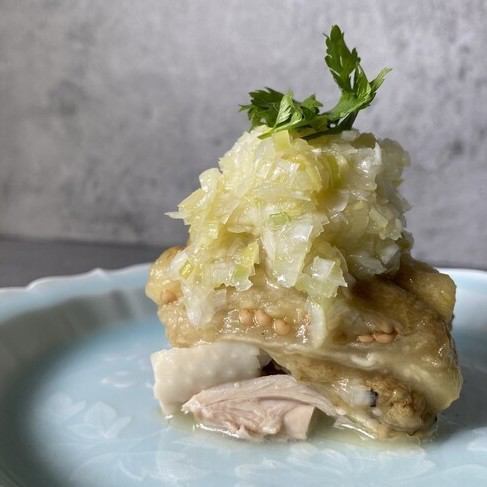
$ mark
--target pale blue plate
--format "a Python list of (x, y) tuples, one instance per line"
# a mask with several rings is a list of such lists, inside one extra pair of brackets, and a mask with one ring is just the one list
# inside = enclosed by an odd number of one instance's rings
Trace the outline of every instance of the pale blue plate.
[(151, 391), (152, 377), (148, 358), (150, 353), (167, 345), (153, 305), (142, 293), (148, 267), (140, 266), (114, 272), (94, 271), (85, 275), (40, 280), (24, 289), (0, 290), (0, 486), (58, 487), (105, 487), (185, 485), (210, 486), (388, 486), (487, 486), (487, 272), (454, 269), (448, 270), (458, 285), (455, 332), (465, 383), (461, 399), (440, 418), (438, 436), (424, 445), (389, 446), (328, 433), (316, 435), (308, 442), (294, 443), (269, 442), (258, 444), (241, 442), (199, 430), (193, 432), (188, 423), (168, 423), (161, 416)]

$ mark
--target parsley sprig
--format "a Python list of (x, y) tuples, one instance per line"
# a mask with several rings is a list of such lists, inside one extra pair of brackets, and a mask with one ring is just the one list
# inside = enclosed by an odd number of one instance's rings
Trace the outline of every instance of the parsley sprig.
[(350, 51), (345, 42), (343, 33), (338, 26), (334, 24), (329, 35), (325, 35), (325, 41), (326, 49), (325, 62), (341, 91), (340, 99), (331, 110), (320, 113), (320, 108), (324, 105), (316, 99), (314, 94), (301, 101), (294, 99), (292, 91), (284, 93), (268, 88), (250, 92), (250, 103), (246, 105), (241, 105), (240, 111), (246, 111), (251, 123), (251, 128), (261, 125), (265, 125), (270, 128), (259, 137), (265, 138), (276, 132), (287, 130), (294, 132), (297, 136), (305, 138), (312, 138), (325, 134), (338, 132), (351, 129), (359, 112), (370, 105), (390, 68), (384, 68), (373, 80), (369, 81), (360, 63), (361, 60), (355, 48)]

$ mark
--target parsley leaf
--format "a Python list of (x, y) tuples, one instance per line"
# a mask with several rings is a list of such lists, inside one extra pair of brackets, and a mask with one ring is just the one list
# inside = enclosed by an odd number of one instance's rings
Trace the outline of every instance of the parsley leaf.
[(319, 110), (322, 105), (313, 94), (301, 102), (294, 100), (292, 91), (285, 94), (267, 87), (265, 90), (259, 90), (250, 93), (251, 100), (250, 104), (241, 106), (240, 111), (247, 111), (249, 119), (251, 123), (251, 128), (261, 125), (267, 125), (271, 129), (261, 136), (263, 138), (267, 137), (273, 133), (284, 130), (293, 130), (312, 125), (318, 127), (326, 126), (326, 122), (319, 124)]
[(240, 106), (240, 111), (246, 111), (251, 123), (251, 128), (261, 125), (265, 125), (270, 128), (259, 137), (264, 138), (282, 130), (288, 130), (294, 132), (297, 137), (311, 138), (328, 133), (335, 133), (352, 128), (359, 111), (369, 106), (375, 98), (377, 91), (390, 69), (384, 68), (370, 83), (360, 63), (360, 58), (355, 48), (350, 51), (345, 42), (343, 33), (338, 26), (334, 25), (325, 40), (326, 51), (325, 62), (341, 91), (341, 95), (338, 101), (332, 109), (326, 112), (320, 113), (321, 104), (313, 94), (301, 102), (294, 99), (291, 90), (285, 94), (269, 88), (250, 92), (250, 104)]
[(377, 91), (390, 69), (385, 67), (370, 83), (361, 66), (359, 57), (356, 48), (350, 51), (345, 43), (344, 35), (336, 24), (331, 30), (330, 35), (326, 37), (326, 52), (325, 61), (342, 93), (338, 103), (328, 113), (330, 119), (335, 126), (341, 130), (350, 129), (359, 111), (369, 106), (375, 97)]
[(249, 93), (250, 97), (250, 103), (247, 105), (241, 105), (240, 111), (247, 111), (249, 119), (251, 123), (251, 129), (263, 124), (273, 128), (278, 115), (281, 101), (284, 95), (281, 93), (270, 88), (266, 88), (263, 90), (258, 90)]

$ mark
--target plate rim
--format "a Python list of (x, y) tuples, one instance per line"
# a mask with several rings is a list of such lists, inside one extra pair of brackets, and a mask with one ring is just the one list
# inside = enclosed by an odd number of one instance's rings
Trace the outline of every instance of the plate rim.
[[(86, 272), (68, 275), (45, 276), (34, 280), (25, 286), (7, 287), (0, 288), (0, 326), (4, 320), (23, 312), (27, 308), (33, 311), (39, 309), (59, 304), (73, 298), (98, 295), (104, 293), (120, 290), (126, 290), (145, 287), (151, 263), (146, 262), (115, 269), (107, 269), (98, 267)], [(474, 268), (438, 266), (437, 269), (448, 274), (455, 273), (457, 278), (470, 278), (478, 281), (487, 281), (487, 271), (482, 269)]]
[[(149, 268), (147, 263), (128, 266), (118, 269), (110, 269), (96, 268), (80, 274), (41, 277), (22, 287), (8, 287), (0, 288), (0, 327), (2, 322), (23, 312), (27, 309), (33, 311), (53, 306), (78, 297), (90, 297), (115, 291), (128, 290), (144, 287)], [(140, 284), (143, 276), (144, 285)]]
[(152, 264), (148, 263), (140, 263), (115, 269), (109, 269), (101, 267), (96, 267), (88, 271), (72, 274), (64, 274), (49, 276), (44, 276), (33, 280), (24, 286), (8, 286), (0, 287), (0, 297), (3, 293), (10, 292), (22, 292), (36, 290), (40, 287), (48, 285), (52, 282), (56, 283), (62, 280), (82, 280), (100, 277), (117, 277), (123, 274), (130, 273), (147, 269)]
[[(122, 291), (145, 290), (147, 280), (151, 264), (146, 262), (115, 269), (107, 269), (98, 267), (86, 272), (69, 275), (46, 276), (34, 280), (25, 286), (9, 287), (0, 288), (0, 327), (12, 318), (28, 311), (34, 312), (56, 306), (77, 298), (91, 298), (108, 293)], [(451, 267), (442, 266), (435, 269), (450, 275), (453, 274), (458, 288), (470, 288), (463, 280), (470, 281), (475, 286), (484, 284), (487, 288), (487, 271), (479, 268)], [(481, 293), (487, 294), (487, 290)]]
[[(88, 271), (72, 274), (64, 274), (49, 276), (45, 276), (35, 279), (23, 286), (8, 286), (0, 287), (0, 300), (7, 294), (22, 293), (34, 291), (36, 292), (53, 284), (58, 284), (62, 281), (70, 281), (77, 284), (83, 281), (95, 278), (99, 278), (112, 280), (121, 277), (127, 277), (124, 275), (139, 272), (144, 272), (149, 270), (153, 262), (146, 262), (114, 269), (109, 269), (101, 267), (96, 267)], [(483, 269), (476, 267), (454, 266), (448, 266), (442, 265), (433, 267), (441, 272), (445, 273), (454, 272), (460, 274), (468, 274), (480, 276), (487, 278), (487, 269)]]

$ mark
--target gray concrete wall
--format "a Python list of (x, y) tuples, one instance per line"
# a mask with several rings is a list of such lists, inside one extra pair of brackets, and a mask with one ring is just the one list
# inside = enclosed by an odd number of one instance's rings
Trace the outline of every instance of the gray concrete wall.
[(249, 90), (267, 85), (284, 90), (293, 87), (298, 97), (315, 91), (320, 98), (333, 102), (337, 93), (322, 63), (322, 34), (333, 22), (342, 25), (349, 43), (358, 46), (368, 72), (373, 74), (385, 64), (393, 68), (373, 107), (359, 117), (357, 127), (399, 140), (411, 152), (413, 163), (406, 176), (404, 192), (414, 206), (408, 223), (416, 238), (417, 254), (432, 261), (487, 266), (486, 226), (487, 82), (487, 2), (476, 0), (455, 1), (393, 0), (366, 1), (224, 0), (0, 0), (0, 234), (163, 244), (184, 239), (184, 227), (163, 217), (197, 184), (197, 174), (214, 163), (248, 125), (245, 117), (237, 112), (237, 104), (246, 102)]

